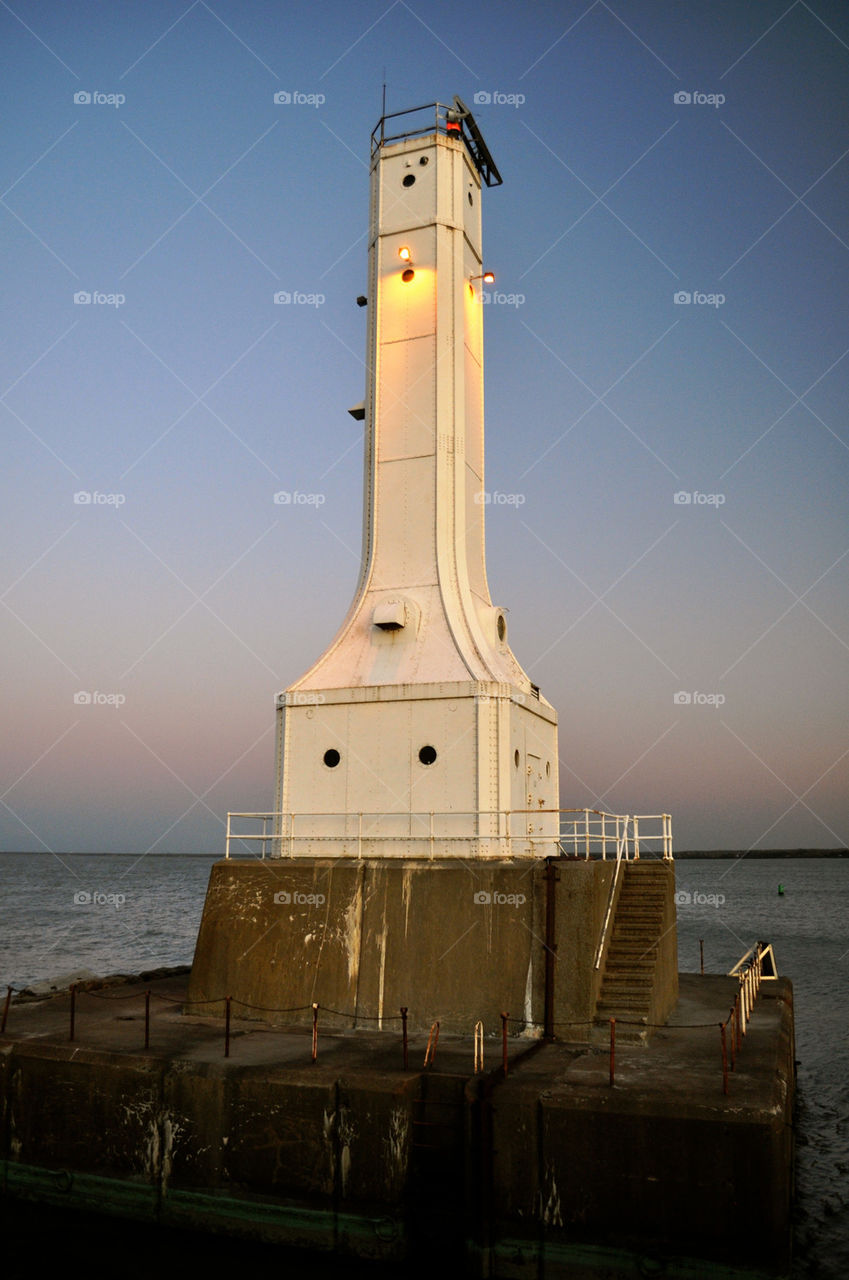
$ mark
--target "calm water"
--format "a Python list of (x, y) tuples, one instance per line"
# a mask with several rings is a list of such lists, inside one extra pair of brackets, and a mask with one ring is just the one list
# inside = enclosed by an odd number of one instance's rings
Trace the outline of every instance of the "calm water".
[[(794, 1276), (841, 1280), (849, 1276), (849, 920), (849, 860), (740, 860), (679, 861), (676, 868), (679, 894), (689, 893), (692, 901), (679, 903), (679, 968), (699, 971), (699, 938), (704, 940), (706, 971), (726, 972), (757, 938), (774, 943), (780, 972), (794, 980), (799, 1081), (796, 1258)], [(0, 854), (4, 930), (0, 942), (0, 983), (18, 986), (84, 968), (102, 974), (191, 963), (212, 859), (207, 857), (82, 855), (65, 856)], [(146, 1232), (150, 1258), (158, 1258), (156, 1236)], [(311, 1275), (336, 1275), (336, 1270), (310, 1266)], [(337, 1274), (354, 1274), (345, 1265)]]

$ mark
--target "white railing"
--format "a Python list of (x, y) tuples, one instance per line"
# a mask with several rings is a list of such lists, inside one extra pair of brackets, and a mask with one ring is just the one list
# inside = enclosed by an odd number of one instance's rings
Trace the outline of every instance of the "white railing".
[(637, 860), (641, 855), (672, 860), (671, 815), (614, 815), (591, 809), (541, 810), (518, 811), (300, 814), (282, 813), (228, 813), (225, 856), (291, 858), (300, 856), (361, 857), (365, 856), (404, 857), (529, 857), (566, 856), (586, 859)]

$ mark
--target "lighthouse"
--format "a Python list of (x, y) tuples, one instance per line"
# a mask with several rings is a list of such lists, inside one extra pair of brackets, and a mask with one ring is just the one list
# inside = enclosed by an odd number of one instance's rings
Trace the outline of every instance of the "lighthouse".
[[(511, 651), (506, 610), (491, 598), (486, 576), (484, 435), (482, 194), (502, 180), (471, 113), (458, 98), (382, 117), (371, 137), (369, 249), (365, 397), (349, 412), (364, 425), (363, 549), (358, 584), (338, 631), (313, 665), (277, 697), (276, 801), (273, 813), (228, 813), (226, 856), (212, 868), (189, 988), (189, 1007), (221, 1015), (224, 995), (263, 1019), (316, 1024), (319, 1007), (329, 1026), (390, 1028), (400, 1017), (411, 1032), (505, 1030), (509, 1010), (517, 1029), (553, 1037), (558, 1021), (587, 1037), (597, 1016), (640, 1016), (647, 1027), (662, 1022), (678, 991), (669, 815), (633, 816), (559, 809), (557, 715)], [(662, 860), (639, 859), (652, 842), (662, 844)]]
[(277, 697), (275, 853), (289, 855), (433, 856), (482, 857), (547, 856), (556, 853), (558, 794), (557, 715), (510, 650), (506, 611), (490, 599), (485, 560), (484, 387), (482, 193), (502, 180), (471, 113), (457, 97), (449, 107), (439, 103), (382, 117), (371, 138), (365, 399), (351, 413), (365, 424), (362, 566), (353, 600), (336, 637), (306, 672)]

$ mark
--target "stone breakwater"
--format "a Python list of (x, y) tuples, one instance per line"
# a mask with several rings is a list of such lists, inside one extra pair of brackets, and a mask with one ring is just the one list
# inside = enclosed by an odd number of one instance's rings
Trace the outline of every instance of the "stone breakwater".
[[(705, 1261), (722, 1263), (731, 1274), (783, 1274), (787, 1267), (792, 1180), (793, 1036), (792, 988), (785, 979), (764, 986), (724, 1095), (717, 1026), (727, 1014), (736, 987), (728, 977), (680, 975), (681, 996), (667, 1027), (657, 1031), (649, 1046), (626, 1046), (617, 1054), (615, 1086), (610, 1088), (607, 1050), (593, 1045), (510, 1039), (507, 1076), (502, 1072), (500, 1037), (485, 1037), (483, 1072), (475, 1073), (472, 1036), (443, 1036), (433, 1066), (423, 1070), (424, 1037), (412, 1036), (405, 1072), (398, 1033), (321, 1031), (314, 1063), (310, 1030), (233, 1019), (229, 1058), (225, 1058), (221, 1018), (184, 1015), (185, 975), (111, 984), (77, 994), (74, 1042), (69, 1042), (69, 995), (12, 1004), (0, 1049), (4, 1191), (9, 1197), (295, 1246), (313, 1252), (406, 1265), (429, 1250), (438, 1220), (442, 1262), (456, 1274), (505, 1276), (630, 1275), (638, 1258), (666, 1266), (666, 1275), (704, 1274)], [(145, 991), (151, 990), (150, 1048), (143, 1050)]]

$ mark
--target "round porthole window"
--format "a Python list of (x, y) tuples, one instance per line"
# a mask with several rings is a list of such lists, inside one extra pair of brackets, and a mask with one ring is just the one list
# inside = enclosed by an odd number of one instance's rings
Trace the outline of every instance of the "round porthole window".
[(428, 766), (435, 762), (437, 758), (437, 753), (434, 747), (430, 745), (425, 745), (418, 751), (418, 757), (421, 763)]
[(415, 273), (413, 269), (408, 268), (402, 272), (402, 282), (408, 283), (412, 281), (414, 277)]
[(416, 179), (415, 175), (411, 174), (407, 174), (403, 179), (402, 185), (405, 187), (411, 187), (415, 183)]
[(506, 620), (503, 614), (498, 614), (496, 626), (498, 639), (503, 642), (506, 638), (507, 630)]
[(330, 748), (324, 753), (323, 760), (324, 764), (329, 768), (335, 768), (340, 762), (341, 757), (339, 751), (334, 748)]

